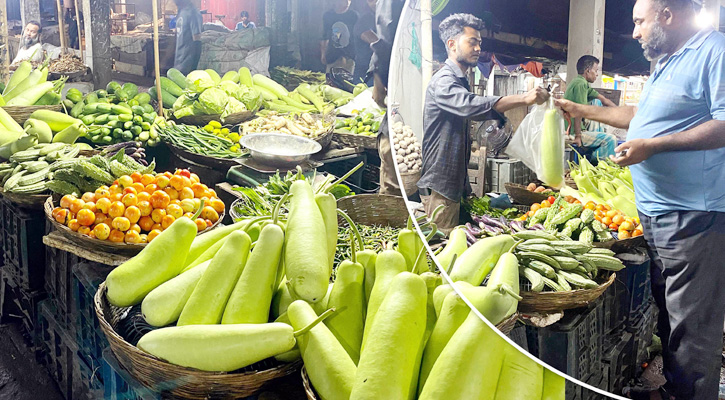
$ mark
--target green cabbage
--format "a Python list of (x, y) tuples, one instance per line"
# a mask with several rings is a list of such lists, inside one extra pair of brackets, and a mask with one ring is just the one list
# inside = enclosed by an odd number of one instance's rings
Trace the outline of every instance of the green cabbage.
[(219, 114), (223, 113), (230, 98), (225, 91), (217, 88), (211, 88), (202, 92), (198, 98), (198, 102), (202, 109), (206, 111), (205, 114)]
[(206, 71), (200, 70), (196, 70), (191, 72), (187, 75), (186, 80), (188, 88), (198, 93), (200, 93), (206, 90), (215, 86), (215, 82), (213, 80)]
[(233, 97), (230, 97), (228, 102), (221, 116), (222, 119), (229, 115), (246, 111), (247, 109), (244, 104)]

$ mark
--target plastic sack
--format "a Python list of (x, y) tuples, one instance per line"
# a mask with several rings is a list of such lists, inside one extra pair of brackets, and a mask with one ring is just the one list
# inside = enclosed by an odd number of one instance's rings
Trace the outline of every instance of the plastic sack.
[(548, 110), (555, 110), (550, 105), (536, 105), (524, 119), (514, 134), (505, 151), (509, 157), (521, 160), (525, 165), (536, 173), (539, 180), (552, 187), (557, 189), (563, 186), (565, 161), (564, 156), (564, 119), (557, 110), (551, 117), (555, 118), (556, 131), (559, 133), (555, 151), (561, 155), (561, 168), (554, 171), (557, 178), (551, 179), (552, 172), (550, 166), (545, 170), (546, 158), (551, 156), (550, 152), (543, 154), (542, 149), (542, 140), (545, 118)]

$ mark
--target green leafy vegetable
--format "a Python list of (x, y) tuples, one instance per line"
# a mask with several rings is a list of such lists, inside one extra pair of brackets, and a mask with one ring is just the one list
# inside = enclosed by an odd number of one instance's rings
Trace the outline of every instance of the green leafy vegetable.
[(478, 197), (472, 196), (462, 201), (464, 209), (471, 215), (477, 215), (481, 216), (485, 215), (493, 217), (498, 217), (502, 216), (509, 219), (515, 218), (521, 214), (516, 208), (501, 209), (492, 207), (490, 204), (491, 200), (489, 196)]

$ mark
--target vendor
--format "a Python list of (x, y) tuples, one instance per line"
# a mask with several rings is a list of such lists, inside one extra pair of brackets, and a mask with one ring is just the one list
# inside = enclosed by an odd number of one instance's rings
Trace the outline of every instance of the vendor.
[(203, 22), (202, 17), (198, 9), (192, 4), (190, 0), (174, 0), (178, 10), (176, 20), (176, 48), (174, 62), (174, 67), (186, 75), (197, 68), (201, 53), (201, 37)]
[(236, 25), (235, 30), (237, 31), (256, 28), (256, 27), (255, 23), (249, 20), (249, 14), (246, 10), (241, 12), (240, 16), (240, 20)]
[[(572, 80), (567, 87), (564, 98), (579, 104), (603, 105), (609, 107), (616, 106), (613, 102), (591, 88), (590, 84), (595, 82), (599, 76), (600, 68), (600, 60), (590, 54), (580, 57), (576, 64), (578, 76)], [(607, 158), (614, 153), (617, 141), (615, 136), (606, 132), (599, 123), (578, 118), (573, 118), (570, 134), (574, 135), (573, 144), (578, 147), (583, 147), (591, 151), (593, 159)]]
[[(405, 2), (405, 0), (377, 0), (376, 5), (376, 41), (369, 45), (373, 52), (370, 64), (370, 71), (373, 75), (374, 82), (372, 95), (373, 99), (382, 109), (387, 110), (386, 101), (390, 60), (392, 51), (392, 47), (398, 24)], [(388, 115), (387, 111), (382, 120), (377, 138), (378, 153), (381, 161), (379, 180), (380, 184), (380, 194), (401, 196), (402, 194), (396, 172), (390, 140)]]
[(43, 52), (41, 40), (40, 41), (42, 28), (39, 22), (35, 21), (30, 21), (25, 27), (20, 42), (18, 52), (12, 63), (14, 65), (24, 61), (39, 62), (43, 62)]
[(350, 0), (335, 0), (335, 7), (323, 14), (323, 37), (320, 43), (321, 47), (321, 61), (326, 67), (326, 72), (330, 72), (331, 68), (341, 68), (352, 74), (354, 70), (355, 62), (355, 53), (354, 42), (352, 33), (358, 18), (357, 14), (354, 10), (350, 9)]
[(622, 128), (629, 128), (626, 142), (614, 150), (623, 154), (612, 159), (621, 166), (630, 166), (635, 189), (637, 207), (652, 264), (650, 270), (653, 297), (659, 309), (658, 334), (662, 341), (665, 383), (661, 390), (649, 394), (651, 399), (717, 399), (722, 347), (722, 329), (725, 317), (725, 194), (725, 48), (725, 36), (709, 27), (699, 30), (695, 24), (696, 13), (690, 0), (637, 0), (633, 12), (634, 28), (633, 37), (641, 43), (646, 59), (658, 61), (654, 71), (646, 83), (637, 107), (594, 107), (563, 100), (556, 103), (571, 116), (587, 118)]
[(442, 21), (439, 27), (440, 36), (447, 48), (448, 58), (443, 66), (432, 78), (427, 88), (423, 116), (424, 134), (422, 146), (422, 171), (418, 186), (426, 214), (431, 215), (433, 210), (440, 205), (446, 206), (433, 220), (441, 231), (448, 233), (459, 224), (460, 199), (471, 192), (468, 176), (468, 166), (471, 153), (471, 139), (465, 128), (467, 119), (504, 119), (503, 113), (511, 109), (544, 103), (550, 97), (546, 90), (538, 87), (522, 95), (483, 97), (470, 92), (466, 72), (476, 66), (481, 50), (481, 31), (484, 27), (483, 21), (469, 14), (453, 14)]
[[(376, 25), (375, 20), (376, 0), (367, 0), (367, 8), (359, 17), (355, 25), (353, 34), (355, 43), (355, 63), (353, 77), (353, 84), (357, 84), (363, 82), (369, 85), (372, 83), (372, 76), (368, 74), (372, 52), (370, 45), (379, 39), (375, 33)], [(370, 79), (366, 79), (369, 75)]]

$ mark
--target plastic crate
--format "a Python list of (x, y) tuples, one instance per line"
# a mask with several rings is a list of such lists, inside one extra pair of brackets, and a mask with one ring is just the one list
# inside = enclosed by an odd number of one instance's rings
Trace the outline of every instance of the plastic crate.
[(518, 323), (511, 331), (507, 336), (518, 345), (525, 350), (528, 351), (528, 347), (526, 331), (526, 326), (522, 324)]
[(11, 274), (16, 276), (19, 283), (25, 290), (35, 290), (43, 288), (45, 261), (44, 245), (42, 239), (45, 233), (45, 215), (43, 211), (29, 211), (15, 206), (6, 199), (2, 199), (2, 212), (3, 250), (4, 264), (11, 269)]
[(649, 361), (649, 355), (647, 348), (652, 344), (652, 338), (656, 331), (656, 328), (658, 312), (656, 305), (650, 302), (644, 309), (642, 314), (635, 323), (632, 324), (627, 330), (633, 334), (635, 345), (636, 355), (634, 367), (637, 369), (645, 362)]
[(565, 400), (584, 400), (582, 396), (583, 389), (582, 386), (576, 384), (566, 379), (565, 386)]
[(73, 310), (75, 335), (80, 353), (95, 361), (101, 360), (103, 349), (108, 346), (107, 340), (101, 329), (95, 313), (94, 297), (98, 287), (112, 269), (112, 266), (89, 262), (85, 262), (73, 266), (72, 271)]
[[(7, 273), (8, 267), (3, 265), (2, 270), (2, 285), (4, 285), (5, 302), (3, 305), (2, 315), (18, 317), (21, 319), (24, 332), (28, 339), (32, 339), (34, 335), (37, 320), (39, 303), (46, 298), (46, 293), (42, 290), (29, 291), (22, 287), (13, 275)], [(34, 344), (34, 340), (29, 340)]]
[(318, 168), (318, 172), (320, 171), (327, 172), (335, 176), (340, 177), (344, 175), (361, 162), (365, 162), (365, 165), (350, 176), (345, 182), (361, 188), (363, 185), (363, 175), (368, 163), (367, 157), (366, 153), (335, 158), (334, 159), (326, 160), (322, 166)]
[(74, 398), (79, 398), (83, 395), (90, 400), (104, 398), (104, 387), (102, 379), (102, 366), (103, 360), (100, 358), (95, 360), (84, 357), (80, 351), (74, 355), (74, 388), (83, 388), (86, 390), (79, 392), (80, 396), (74, 392)]
[(634, 337), (630, 332), (619, 331), (614, 334), (609, 335), (605, 338), (603, 347), (602, 366), (602, 371), (608, 371), (609, 391), (615, 393), (620, 393), (625, 384), (633, 377), (634, 371), (633, 366), (635, 359), (634, 355), (635, 347)]
[(625, 324), (629, 325), (635, 322), (646, 306), (649, 300), (646, 296), (648, 292), (651, 293), (651, 288), (647, 288), (651, 285), (649, 272), (650, 266), (650, 261), (648, 255), (642, 250), (636, 249), (628, 253), (619, 254), (616, 256), (622, 260), (626, 268), (617, 272), (617, 278), (614, 286), (618, 286), (624, 289), (620, 296), (617, 300), (622, 308), (622, 311), (626, 319)]
[(590, 374), (595, 377), (601, 375), (602, 354), (603, 338), (604, 340), (603, 329), (603, 303), (602, 299), (599, 299), (594, 302), (592, 307), (587, 315), (587, 325), (589, 338), (588, 351)]
[(72, 253), (48, 246), (45, 247), (47, 264), (45, 271), (45, 288), (48, 294), (49, 298), (53, 301), (55, 306), (60, 312), (59, 318), (63, 319), (65, 323), (71, 323), (71, 313), (73, 301), (72, 296), (73, 287), (71, 282), (72, 278), (72, 267), (82, 260), (81, 258)]
[(597, 329), (590, 326), (596, 323), (596, 318), (590, 315), (597, 312), (588, 310), (583, 313), (572, 312), (565, 315), (561, 321), (546, 328), (538, 328), (529, 329), (527, 333), (528, 346), (534, 355), (552, 367), (573, 377), (581, 380), (585, 379), (591, 374), (590, 361), (590, 332)]
[(102, 363), (102, 379), (104, 386), (104, 398), (107, 400), (143, 400), (158, 399), (159, 396), (144, 387), (130, 376), (124, 369), (120, 367), (110, 348), (103, 350)]
[(74, 392), (78, 393), (83, 390), (77, 384), (74, 391), (74, 357), (77, 350), (75, 342), (69, 334), (65, 325), (56, 319), (57, 311), (52, 302), (46, 300), (40, 303), (35, 333), (36, 351), (36, 359), (47, 368), (48, 372), (57, 384), (65, 399), (75, 399)]
[(513, 183), (526, 185), (536, 179), (536, 174), (521, 161), (514, 159), (498, 159), (488, 158), (486, 166), (484, 191), (487, 193), (491, 192), (500, 193), (506, 193), (504, 183)]

